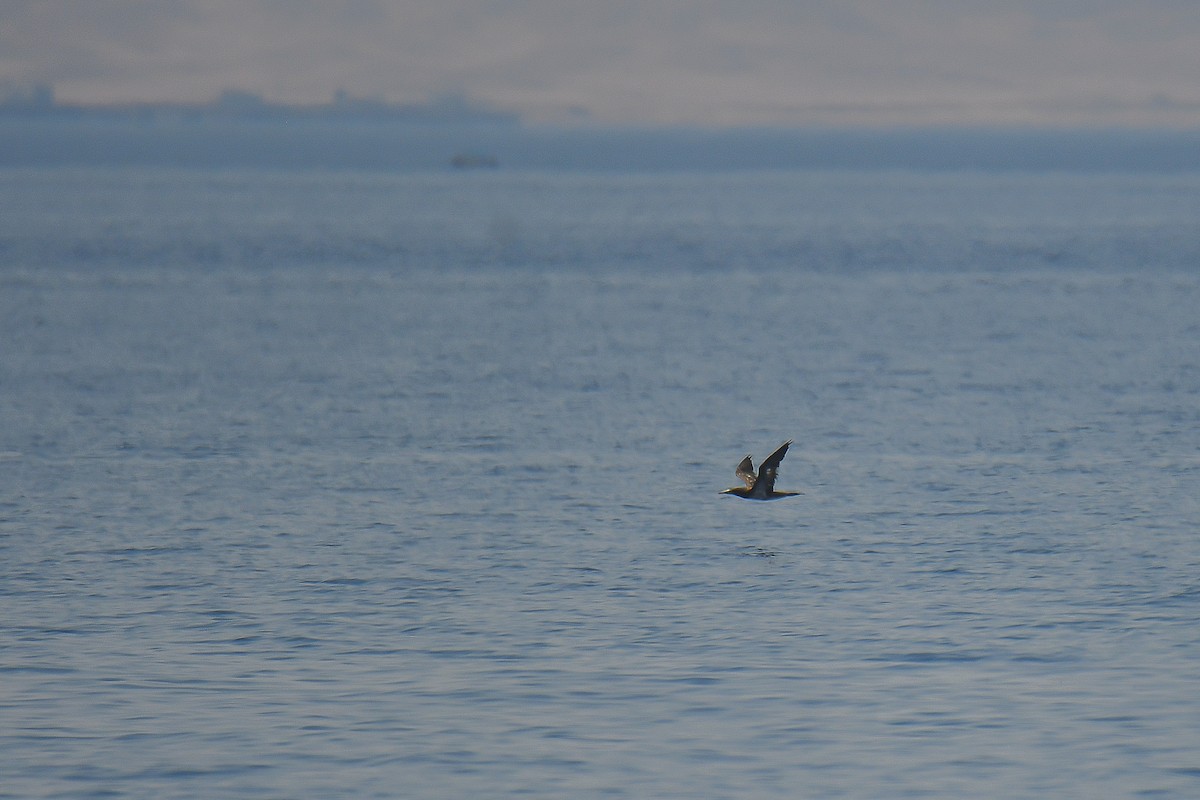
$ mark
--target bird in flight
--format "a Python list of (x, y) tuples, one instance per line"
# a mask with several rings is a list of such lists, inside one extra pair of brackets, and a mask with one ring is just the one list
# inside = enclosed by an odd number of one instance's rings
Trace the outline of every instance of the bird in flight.
[(725, 490), (721, 494), (731, 494), (745, 499), (762, 500), (772, 500), (802, 494), (798, 492), (789, 492), (775, 491), (774, 486), (779, 465), (793, 440), (787, 440), (761, 463), (759, 470), (755, 473), (751, 456), (747, 455), (736, 468), (736, 475), (745, 482), (746, 487), (736, 487)]

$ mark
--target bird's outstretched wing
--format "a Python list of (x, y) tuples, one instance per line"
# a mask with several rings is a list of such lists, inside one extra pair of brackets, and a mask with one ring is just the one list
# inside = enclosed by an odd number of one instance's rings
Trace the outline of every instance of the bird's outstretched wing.
[(761, 484), (767, 495), (774, 491), (774, 485), (779, 465), (793, 440), (787, 440), (761, 463), (757, 480)]
[(736, 474), (746, 485), (748, 489), (754, 486), (756, 479), (756, 475), (750, 455), (747, 455), (739, 464), (736, 469)]

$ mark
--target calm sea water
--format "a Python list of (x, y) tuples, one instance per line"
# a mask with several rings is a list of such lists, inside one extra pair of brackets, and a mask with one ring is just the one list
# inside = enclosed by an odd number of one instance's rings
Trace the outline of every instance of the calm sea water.
[[(570, 797), (574, 798), (1191, 797), (1200, 789), (1200, 176), (864, 173), (698, 175), (253, 173), (52, 170), (0, 171), (0, 797)], [(769, 504), (718, 496), (746, 452), (760, 458), (794, 437), (777, 486), (805, 495)]]

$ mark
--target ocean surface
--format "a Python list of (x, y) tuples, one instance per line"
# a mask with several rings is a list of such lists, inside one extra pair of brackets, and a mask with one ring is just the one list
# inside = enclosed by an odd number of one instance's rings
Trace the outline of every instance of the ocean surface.
[[(1196, 798), (1200, 783), (1200, 174), (973, 172), (632, 173), (15, 168), (0, 170), (0, 798)], [(776, 487), (804, 495), (767, 504), (720, 495), (744, 454), (758, 458), (794, 438)]]

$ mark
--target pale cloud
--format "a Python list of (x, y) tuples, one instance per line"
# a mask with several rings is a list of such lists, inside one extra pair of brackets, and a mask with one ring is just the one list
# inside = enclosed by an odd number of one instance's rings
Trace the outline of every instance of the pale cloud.
[(1191, 2), (1020, 1), (878, 0), (608, 0), (456, 0), (389, 2), (385, 0), (91, 0), (9, 0), (0, 6), (0, 83), (53, 83), (60, 98), (71, 102), (204, 101), (231, 87), (260, 93), (274, 102), (326, 102), (336, 89), (395, 102), (417, 102), (440, 93), (457, 92), (540, 119), (563, 119), (572, 109), (587, 108), (595, 121), (620, 124), (883, 124), (1200, 125), (1200, 7)]

